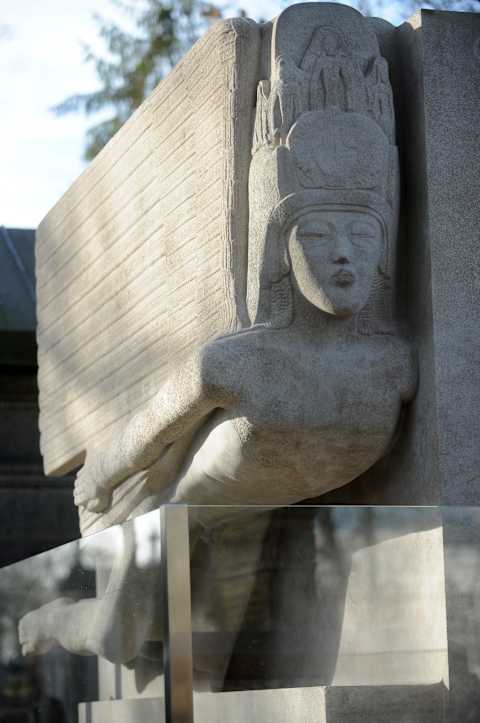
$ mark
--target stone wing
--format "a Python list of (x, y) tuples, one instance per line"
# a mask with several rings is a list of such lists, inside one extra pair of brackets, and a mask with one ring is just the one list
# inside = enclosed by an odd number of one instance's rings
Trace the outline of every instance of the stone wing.
[(170, 371), (197, 347), (212, 337), (238, 328), (246, 324), (245, 300), (248, 214), (247, 185), (260, 48), (260, 29), (253, 21), (238, 19), (218, 23), (194, 46), (42, 221), (37, 233), (38, 339), (41, 447), (46, 474), (62, 474), (81, 464), (90, 445), (103, 445), (158, 389)]

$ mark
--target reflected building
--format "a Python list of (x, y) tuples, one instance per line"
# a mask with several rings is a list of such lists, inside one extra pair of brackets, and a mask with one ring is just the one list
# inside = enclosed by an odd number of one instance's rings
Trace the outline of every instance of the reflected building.
[(79, 536), (78, 520), (71, 501), (73, 480), (72, 476), (50, 479), (44, 475), (39, 446), (37, 370), (37, 351), (35, 339), (35, 309), (34, 230), (0, 227), (0, 470), (0, 565), (6, 565), (33, 555)]

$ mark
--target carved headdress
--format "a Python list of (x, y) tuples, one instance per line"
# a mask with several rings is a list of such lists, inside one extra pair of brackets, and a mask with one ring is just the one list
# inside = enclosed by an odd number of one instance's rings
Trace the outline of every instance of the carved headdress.
[(269, 323), (275, 326), (285, 326), (292, 320), (289, 305), (289, 261), (286, 241), (289, 230), (299, 216), (311, 209), (351, 209), (374, 215), (383, 227), (384, 249), (369, 303), (357, 318), (357, 328), (366, 332), (387, 331), (391, 321), (392, 274), (398, 218), (398, 154), (394, 143), (395, 131), (392, 95), (388, 77), (387, 63), (380, 53), (376, 36), (369, 22), (352, 8), (326, 3), (309, 3), (291, 7), (279, 16), (273, 27), (271, 79), (259, 82), (253, 150), (249, 182), (250, 201), (248, 307), (252, 323)]

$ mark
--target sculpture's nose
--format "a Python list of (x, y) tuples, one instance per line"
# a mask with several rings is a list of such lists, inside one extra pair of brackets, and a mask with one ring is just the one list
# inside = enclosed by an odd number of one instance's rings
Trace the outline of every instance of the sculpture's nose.
[(350, 245), (348, 239), (341, 235), (337, 235), (335, 241), (336, 241), (334, 250), (333, 259), (334, 263), (339, 264), (346, 264), (350, 262)]

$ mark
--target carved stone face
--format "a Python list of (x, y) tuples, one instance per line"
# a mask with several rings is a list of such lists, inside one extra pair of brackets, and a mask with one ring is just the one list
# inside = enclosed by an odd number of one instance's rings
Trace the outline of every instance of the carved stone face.
[(376, 218), (366, 212), (343, 209), (334, 211), (326, 210), (312, 210), (301, 217), (292, 228), (289, 240), (289, 249), (293, 273), (299, 290), (305, 298), (318, 308), (330, 314), (338, 316), (350, 316), (361, 310), (367, 302), (379, 262), (384, 241), (382, 226)]

